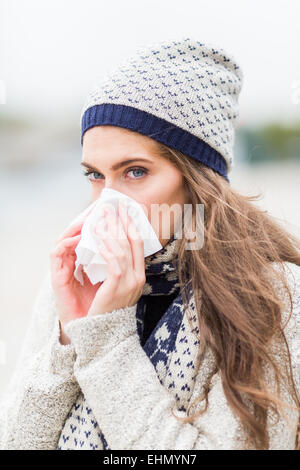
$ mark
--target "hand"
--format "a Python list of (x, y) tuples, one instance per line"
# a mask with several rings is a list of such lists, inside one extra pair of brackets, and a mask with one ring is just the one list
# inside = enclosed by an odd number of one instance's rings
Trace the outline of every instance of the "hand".
[(100, 226), (95, 228), (105, 246), (99, 248), (100, 253), (107, 262), (108, 272), (108, 276), (98, 289), (87, 316), (90, 316), (110, 312), (117, 309), (135, 305), (140, 297), (146, 280), (145, 271), (144, 243), (137, 229), (124, 206), (120, 202), (119, 207), (119, 219), (111, 209), (107, 209), (105, 217), (107, 224), (107, 232)]
[(85, 316), (89, 310), (90, 306), (101, 283), (91, 284), (87, 276), (83, 271), (84, 281), (83, 287), (73, 275), (74, 273), (76, 256), (75, 249), (80, 239), (82, 226), (88, 215), (94, 207), (94, 203), (86, 209), (71, 223), (57, 240), (55, 248), (50, 254), (51, 276), (51, 281), (60, 322), (61, 334), (61, 344), (68, 344), (68, 339), (63, 330), (63, 326), (71, 320)]

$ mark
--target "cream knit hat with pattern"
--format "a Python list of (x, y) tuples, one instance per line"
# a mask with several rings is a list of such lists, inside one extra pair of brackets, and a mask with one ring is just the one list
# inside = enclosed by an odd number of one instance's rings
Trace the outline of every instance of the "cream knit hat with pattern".
[(153, 43), (139, 48), (135, 54), (131, 56), (110, 72), (91, 90), (83, 107), (80, 119), (82, 145), (84, 133), (91, 127), (102, 125), (113, 125), (133, 130), (180, 151), (186, 155), (199, 161), (215, 170), (229, 182), (228, 174), (233, 165), (233, 150), (235, 138), (235, 124), (239, 114), (238, 101), (243, 81), (243, 73), (236, 60), (223, 49), (213, 44), (201, 42), (189, 37), (181, 39)]

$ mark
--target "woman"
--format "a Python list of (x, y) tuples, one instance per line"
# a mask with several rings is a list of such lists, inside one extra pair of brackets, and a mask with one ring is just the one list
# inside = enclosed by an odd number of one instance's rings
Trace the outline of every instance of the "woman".
[[(237, 102), (242, 83), (242, 72), (235, 60), (222, 49), (187, 38), (177, 41), (166, 41), (144, 49), (121, 66), (91, 92), (82, 112), (83, 165), (91, 184), (92, 200), (96, 201), (104, 187), (111, 187), (145, 205), (149, 214), (154, 204), (185, 209), (185, 204), (192, 206), (192, 216), (178, 238), (178, 229), (183, 223), (178, 212), (170, 222), (168, 210), (163, 211), (159, 220), (150, 220), (164, 248), (144, 260), (143, 243), (133, 222), (122, 207), (117, 213), (107, 211), (107, 234), (99, 232), (103, 245), (99, 250), (108, 263), (108, 277), (103, 283), (93, 286), (85, 275), (84, 287), (74, 279), (75, 251), (89, 207), (60, 235), (50, 256), (51, 271), (37, 299), (32, 320), (15, 375), (2, 406), (1, 448), (17, 449), (299, 449), (299, 396), (300, 242), (251, 202), (256, 198), (243, 196), (231, 188), (228, 175), (233, 163), (234, 124), (238, 113)], [(189, 242), (193, 229), (203, 241), (200, 245)], [(204, 206), (204, 219), (197, 217), (197, 204)], [(168, 236), (162, 229), (166, 222), (170, 229)]]

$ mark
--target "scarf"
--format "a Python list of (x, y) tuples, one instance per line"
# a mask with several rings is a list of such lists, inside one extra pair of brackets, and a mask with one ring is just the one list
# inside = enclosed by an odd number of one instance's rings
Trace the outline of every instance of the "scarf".
[[(141, 296), (137, 303), (136, 315), (137, 323), (137, 329), (141, 345), (152, 363), (156, 371), (161, 384), (170, 389), (176, 398), (178, 411), (185, 412), (192, 392), (191, 384), (194, 380), (199, 340), (195, 336), (187, 334), (188, 324), (184, 310), (177, 272), (178, 261), (176, 251), (178, 241), (173, 236), (161, 250), (145, 258), (145, 269), (146, 279)], [(94, 417), (91, 418), (91, 411), (87, 406), (84, 396), (80, 394), (68, 415), (58, 443), (58, 450), (64, 450), (70, 428), (72, 432), (72, 437), (78, 447), (88, 446), (87, 448), (111, 450)], [(158, 296), (160, 295), (175, 297), (154, 328), (151, 334), (143, 344), (144, 321), (147, 310), (147, 302), (151, 296)], [(89, 435), (88, 427), (85, 426), (87, 422), (91, 422), (98, 437), (98, 442), (88, 445), (81, 440), (84, 434)], [(195, 313), (190, 321), (194, 322), (195, 333), (200, 333), (197, 324), (197, 317)], [(195, 311), (194, 297), (188, 294), (189, 307)], [(89, 416), (84, 417), (85, 410), (89, 410)], [(82, 422), (82, 430), (78, 428)], [(83, 430), (84, 426), (88, 431)], [(78, 437), (75, 432), (79, 433)]]
[(173, 237), (160, 251), (145, 259), (145, 267), (146, 281), (140, 298), (137, 304), (136, 316), (137, 322), (137, 329), (141, 343), (145, 351), (148, 351), (148, 356), (154, 348), (151, 339), (145, 344), (145, 334), (149, 333), (145, 329), (150, 321), (152, 325), (152, 330), (164, 312), (163, 309), (167, 309), (172, 301), (177, 299), (179, 292), (179, 284), (176, 267), (173, 260), (175, 249), (175, 241)]

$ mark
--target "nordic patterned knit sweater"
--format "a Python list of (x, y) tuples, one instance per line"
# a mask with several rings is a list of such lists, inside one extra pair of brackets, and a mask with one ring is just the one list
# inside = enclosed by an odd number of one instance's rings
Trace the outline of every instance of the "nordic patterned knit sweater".
[[(8, 387), (0, 408), (0, 449), (97, 449), (120, 449), (179, 450), (226, 449), (231, 450), (244, 449), (246, 437), (239, 421), (226, 401), (219, 372), (215, 373), (210, 384), (208, 409), (192, 424), (179, 421), (172, 415), (184, 416), (189, 402), (202, 394), (206, 379), (215, 367), (213, 355), (208, 349), (200, 361), (197, 352), (200, 344), (193, 332), (199, 333), (193, 297), (184, 313), (177, 295), (151, 331), (153, 324), (146, 333), (144, 317), (149, 314), (146, 308), (142, 309), (143, 315), (138, 314), (137, 304), (93, 317), (76, 319), (66, 324), (65, 331), (72, 341), (68, 346), (59, 343), (60, 332), (49, 272), (34, 305), (32, 317), (14, 375)], [(293, 314), (284, 331), (289, 345), (296, 388), (300, 390), (300, 268), (290, 263), (284, 263), (293, 296)], [(299, 412), (285, 409), (290, 425), (282, 417), (277, 421), (272, 414), (268, 414), (268, 430), (270, 438), (270, 449), (294, 449)], [(168, 270), (174, 247), (173, 242), (149, 258), (152, 267), (164, 265), (163, 273), (171, 284), (174, 296), (177, 287), (175, 271)], [(149, 285), (146, 281), (142, 296), (149, 296)], [(294, 404), (291, 398), (282, 392), (282, 398)], [(194, 409), (197, 413), (205, 403), (205, 399)], [(271, 389), (273, 383), (266, 370), (268, 383)], [(284, 323), (289, 312), (287, 308), (283, 315)], [(279, 354), (274, 346), (272, 354)]]

